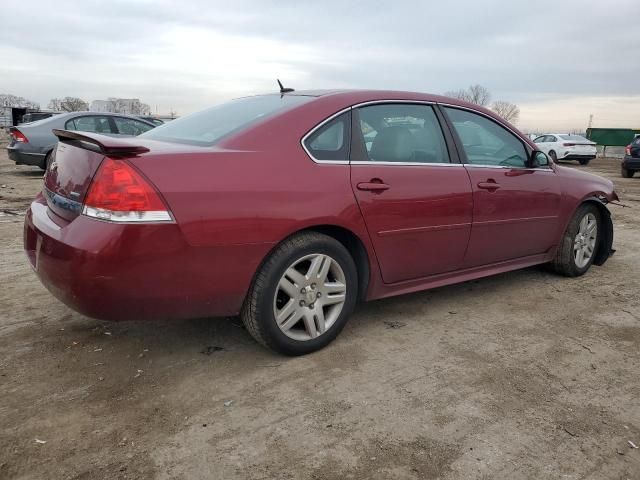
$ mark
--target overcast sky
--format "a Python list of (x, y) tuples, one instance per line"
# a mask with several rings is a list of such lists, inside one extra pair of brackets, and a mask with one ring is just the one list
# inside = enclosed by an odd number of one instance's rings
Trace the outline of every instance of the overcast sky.
[(277, 78), (295, 89), (340, 88), (383, 88), (440, 93), (479, 83), (491, 90), (494, 99), (516, 102), (521, 108), (520, 128), (527, 129), (565, 130), (586, 127), (590, 113), (594, 113), (594, 126), (640, 127), (640, 29), (638, 0), (602, 0), (524, 2), (487, 0), (421, 1), (276, 0), (179, 0), (99, 0), (26, 0), (2, 2), (0, 13), (0, 91), (26, 97), (46, 106), (51, 97), (78, 96), (88, 101), (110, 97), (140, 98), (161, 115), (173, 108), (180, 116), (237, 96), (275, 90)]

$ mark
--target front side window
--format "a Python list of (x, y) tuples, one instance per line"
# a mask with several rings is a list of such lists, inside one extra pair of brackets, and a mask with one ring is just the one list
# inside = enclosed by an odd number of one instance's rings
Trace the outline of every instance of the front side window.
[(109, 134), (114, 133), (111, 128), (108, 118), (103, 116), (83, 116), (67, 121), (65, 125), (65, 129), (79, 131), (104, 134)]
[(493, 166), (520, 167), (525, 167), (527, 162), (527, 152), (522, 142), (513, 134), (495, 122), (481, 115), (469, 111), (447, 107), (445, 109), (462, 143), (469, 164)]
[(545, 136), (541, 136), (534, 139), (534, 143), (541, 143), (545, 142)]
[(152, 129), (153, 127), (143, 122), (128, 118), (120, 117), (113, 117), (119, 134), (126, 135), (136, 136), (141, 134)]
[(350, 112), (346, 112), (328, 122), (311, 134), (304, 142), (305, 146), (314, 159), (324, 161), (345, 161), (349, 160), (350, 130), (351, 116)]
[(358, 108), (358, 124), (360, 131), (355, 133), (361, 136), (368, 161), (377, 162), (410, 163), (450, 163), (449, 156), (442, 130), (432, 106), (426, 105), (403, 104), (381, 104)]

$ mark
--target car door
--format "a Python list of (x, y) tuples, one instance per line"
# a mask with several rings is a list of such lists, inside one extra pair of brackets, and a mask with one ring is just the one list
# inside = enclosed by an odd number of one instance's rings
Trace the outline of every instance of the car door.
[(459, 162), (449, 133), (443, 131), (437, 112), (432, 105), (407, 103), (382, 103), (354, 109), (352, 119), (351, 176), (352, 188), (365, 221), (385, 283), (393, 283), (456, 270), (461, 266), (468, 243), (471, 228), (472, 192), (469, 178), (464, 168)]
[(550, 166), (531, 168), (527, 167), (530, 151), (519, 137), (490, 117), (465, 109), (445, 106), (445, 112), (455, 133), (473, 189), (473, 222), (468, 250), (465, 259), (465, 266), (473, 267), (545, 253), (557, 243), (557, 235), (561, 195), (560, 181), (555, 172)]

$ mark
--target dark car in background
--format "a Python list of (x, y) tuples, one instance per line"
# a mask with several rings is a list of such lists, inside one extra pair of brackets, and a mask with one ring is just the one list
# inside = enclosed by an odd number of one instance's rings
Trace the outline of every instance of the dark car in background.
[(58, 142), (58, 138), (52, 133), (52, 129), (60, 129), (96, 133), (115, 136), (136, 136), (155, 128), (154, 124), (131, 115), (93, 112), (84, 111), (60, 114), (41, 120), (8, 128), (11, 139), (7, 148), (9, 158), (17, 164), (32, 165), (45, 169)]
[(636, 171), (640, 171), (640, 135), (636, 135), (634, 139), (625, 149), (625, 155), (622, 161), (621, 170), (622, 177), (627, 178), (633, 177)]

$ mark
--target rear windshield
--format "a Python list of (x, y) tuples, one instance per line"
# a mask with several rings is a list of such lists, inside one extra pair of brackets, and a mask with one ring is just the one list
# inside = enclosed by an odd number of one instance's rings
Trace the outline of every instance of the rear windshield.
[(276, 113), (310, 101), (314, 97), (278, 94), (241, 98), (177, 119), (144, 133), (140, 137), (163, 141), (204, 146), (212, 146), (225, 136), (245, 128)]
[(563, 140), (576, 141), (590, 141), (584, 137), (577, 135), (559, 135)]

